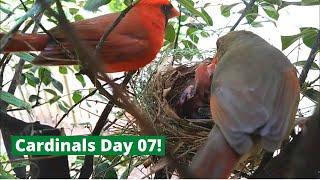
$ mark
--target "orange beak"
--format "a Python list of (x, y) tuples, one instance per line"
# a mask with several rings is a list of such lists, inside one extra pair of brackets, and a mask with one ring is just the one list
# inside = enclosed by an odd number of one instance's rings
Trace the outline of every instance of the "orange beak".
[(180, 16), (180, 12), (175, 8), (172, 8), (168, 16), (168, 20), (169, 19)]
[(217, 53), (213, 58), (211, 62), (212, 65), (213, 63), (215, 66), (218, 62), (218, 60)]

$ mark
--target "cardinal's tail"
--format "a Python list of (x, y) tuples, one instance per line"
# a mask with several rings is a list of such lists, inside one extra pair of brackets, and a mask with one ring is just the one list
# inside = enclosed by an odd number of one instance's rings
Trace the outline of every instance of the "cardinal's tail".
[[(8, 43), (5, 47), (4, 52), (8, 52), (27, 51), (42, 51), (46, 46), (48, 42), (49, 38), (46, 34), (16, 34)], [(0, 39), (5, 35), (4, 33), (0, 33)]]

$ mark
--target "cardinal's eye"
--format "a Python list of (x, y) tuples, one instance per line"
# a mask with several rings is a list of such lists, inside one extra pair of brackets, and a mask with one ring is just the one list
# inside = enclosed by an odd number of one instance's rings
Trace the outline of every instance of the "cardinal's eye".
[(172, 4), (167, 4), (169, 5), (162, 5), (161, 8), (162, 12), (166, 15), (169, 15), (171, 11), (172, 7), (173, 8)]

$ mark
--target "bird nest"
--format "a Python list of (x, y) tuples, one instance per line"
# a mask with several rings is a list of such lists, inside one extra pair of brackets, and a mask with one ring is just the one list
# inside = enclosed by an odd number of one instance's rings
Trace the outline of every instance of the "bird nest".
[[(146, 108), (150, 117), (153, 121), (158, 134), (166, 136), (166, 145), (177, 159), (178, 158), (180, 163), (187, 165), (189, 165), (193, 157), (197, 151), (207, 140), (207, 136), (213, 127), (214, 123), (211, 117), (209, 102), (209, 97), (207, 102), (200, 102), (196, 99), (190, 99), (188, 103), (181, 105), (180, 100), (185, 90), (194, 84), (195, 70), (200, 63), (195, 64), (190, 66), (182, 65), (175, 68), (164, 68), (165, 70), (154, 74), (142, 96), (143, 97), (142, 101)], [(237, 169), (245, 173), (249, 173), (258, 166), (262, 157), (260, 153), (250, 157)]]

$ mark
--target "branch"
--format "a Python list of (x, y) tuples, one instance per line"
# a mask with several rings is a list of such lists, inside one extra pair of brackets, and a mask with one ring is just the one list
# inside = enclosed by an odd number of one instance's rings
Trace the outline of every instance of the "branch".
[(84, 97), (79, 101), (70, 107), (66, 113), (64, 114), (63, 115), (56, 124), (55, 127), (56, 128), (58, 127), (63, 120), (72, 110), (86, 99), (90, 97), (96, 93), (98, 89), (94, 89), (96, 90), (91, 91), (89, 94)]
[(241, 21), (245, 16), (248, 11), (253, 7), (256, 0), (252, 0), (247, 4), (246, 5), (246, 6), (243, 12), (237, 21), (234, 25), (230, 30), (230, 32), (235, 30), (235, 29), (239, 24)]
[(97, 54), (101, 50), (103, 46), (105, 41), (107, 38), (111, 33), (114, 29), (121, 21), (131, 9), (134, 5), (132, 4), (130, 4), (126, 9), (122, 11), (115, 21), (114, 21), (109, 28), (108, 26), (106, 30), (100, 39), (98, 44), (97, 44), (95, 53)]
[[(114, 106), (114, 103), (111, 101), (109, 101), (102, 113), (98, 121), (97, 122), (95, 127), (91, 134), (92, 136), (96, 136), (100, 135), (101, 131), (108, 121), (107, 119)], [(93, 171), (93, 155), (86, 155), (85, 158), (84, 163), (80, 171), (80, 174), (79, 179), (88, 179), (91, 175)], [(135, 72), (129, 72), (126, 76), (121, 85), (123, 89), (127, 84), (128, 84), (132, 77), (134, 73)]]
[[(178, 18), (178, 27), (175, 40), (173, 49), (176, 50), (178, 46), (179, 34), (180, 34), (181, 26), (181, 19), (182, 19), (180, 15)], [(175, 55), (174, 55), (172, 60), (171, 65), (174, 65), (174, 62), (176, 58), (175, 59)], [(181, 13), (181, 6), (179, 3), (179, 10)]]
[(318, 31), (317, 37), (313, 45), (310, 53), (306, 63), (305, 64), (299, 78), (300, 87), (302, 86), (305, 81), (307, 77), (307, 75), (312, 65), (312, 63), (313, 63), (318, 50), (319, 50), (320, 40), (320, 31)]

